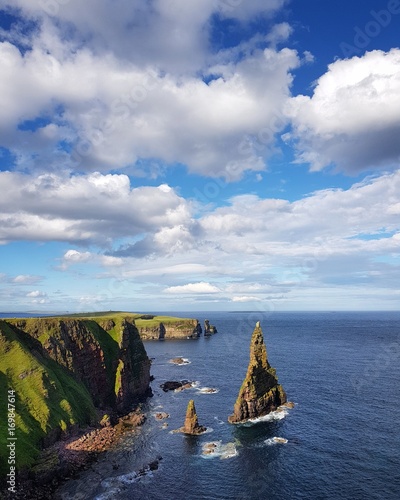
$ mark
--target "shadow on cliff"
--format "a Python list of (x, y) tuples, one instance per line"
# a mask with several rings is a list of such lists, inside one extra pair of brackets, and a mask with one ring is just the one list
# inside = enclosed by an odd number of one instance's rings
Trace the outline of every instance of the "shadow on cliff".
[[(0, 326), (5, 355), (2, 364), (1, 383), (3, 400), (8, 388), (16, 390), (15, 410), (18, 417), (16, 421), (17, 453), (17, 468), (32, 464), (39, 453), (42, 447), (53, 443), (60, 438), (62, 431), (66, 430), (74, 424), (88, 425), (94, 418), (96, 414), (94, 406), (87, 389), (74, 378), (69, 371), (48, 357), (39, 341), (14, 326), (13, 327), (3, 322)], [(2, 408), (7, 408), (7, 401), (2, 401)], [(7, 429), (2, 427), (2, 438)]]

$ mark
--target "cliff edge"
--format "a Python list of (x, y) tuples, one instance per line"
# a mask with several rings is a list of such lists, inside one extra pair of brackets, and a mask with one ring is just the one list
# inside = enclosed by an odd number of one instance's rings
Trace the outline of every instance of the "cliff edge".
[(234, 413), (227, 419), (231, 423), (239, 423), (266, 415), (286, 402), (286, 394), (283, 388), (278, 382), (275, 369), (270, 366), (267, 357), (267, 352), (260, 324), (258, 321), (253, 332), (250, 345), (250, 359), (246, 375), (239, 392), (238, 397), (234, 406)]
[[(119, 314), (114, 317), (100, 318), (57, 317), (0, 320), (0, 378), (2, 387), (15, 391), (15, 420), (18, 448), (17, 467), (30, 466), (42, 448), (54, 442), (61, 437), (62, 432), (76, 426), (83, 426), (95, 423), (98, 416), (98, 410), (123, 414), (132, 408), (133, 403), (151, 394), (150, 384), (150, 362), (136, 327), (132, 318)], [(7, 440), (6, 427), (0, 433), (0, 465), (4, 463), (6, 446), (2, 446)], [(0, 396), (0, 407), (7, 408), (7, 389)]]

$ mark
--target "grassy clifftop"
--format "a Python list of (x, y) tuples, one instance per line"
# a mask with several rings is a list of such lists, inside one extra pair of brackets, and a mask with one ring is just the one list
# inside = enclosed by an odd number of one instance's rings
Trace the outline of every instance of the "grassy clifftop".
[(110, 311), (106, 312), (98, 312), (90, 314), (82, 313), (70, 315), (65, 317), (96, 321), (100, 324), (106, 324), (110, 321), (115, 321), (122, 318), (127, 318), (135, 324), (142, 340), (171, 339), (183, 339), (189, 337), (198, 337), (202, 332), (201, 326), (197, 319), (176, 317), (163, 315), (156, 315)]
[[(0, 422), (7, 422), (7, 391), (12, 388), (16, 393), (16, 412), (17, 464), (18, 468), (32, 465), (39, 451), (45, 444), (55, 440), (61, 433), (72, 425), (86, 425), (97, 418), (97, 408), (113, 409), (122, 413), (137, 398), (145, 396), (149, 392), (150, 363), (132, 316), (122, 313), (111, 315), (87, 315), (63, 317), (0, 320)], [(2, 425), (0, 433), (0, 475), (5, 473), (7, 461), (7, 427)]]

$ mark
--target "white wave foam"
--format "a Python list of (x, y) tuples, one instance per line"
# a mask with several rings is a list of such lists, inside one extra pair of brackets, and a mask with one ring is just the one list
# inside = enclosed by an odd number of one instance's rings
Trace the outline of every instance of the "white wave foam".
[(134, 471), (114, 477), (110, 477), (101, 481), (101, 487), (108, 491), (98, 496), (97, 496), (95, 500), (105, 500), (117, 498), (125, 486), (133, 484), (137, 482), (146, 476), (150, 477), (150, 478), (155, 476), (149, 466), (146, 466), (138, 473)]
[(219, 458), (222, 460), (232, 458), (238, 455), (238, 452), (235, 443), (230, 442), (222, 445), (222, 441), (211, 441), (213, 442), (208, 442), (203, 445), (202, 450), (202, 458), (208, 459), (215, 458)]
[(267, 445), (271, 446), (272, 445), (281, 444), (285, 444), (289, 441), (285, 438), (274, 436), (274, 437), (267, 439), (263, 442)]
[(220, 417), (215, 416), (214, 418), (217, 422), (219, 425), (223, 425), (226, 423), (222, 420), (218, 418)]
[(287, 408), (285, 407), (279, 407), (278, 409), (264, 416), (247, 420), (246, 422), (240, 422), (235, 425), (238, 425), (248, 427), (261, 422), (269, 422), (274, 421), (281, 420), (287, 416), (288, 412)]
[(140, 479), (140, 476), (135, 472), (130, 472), (130, 473), (122, 475), (109, 478), (106, 479), (101, 482), (101, 486), (106, 489), (118, 489), (118, 487), (122, 484), (132, 484), (136, 482)]
[(200, 394), (214, 394), (219, 392), (219, 389), (208, 387), (202, 387), (198, 389), (197, 393)]
[[(196, 389), (200, 386), (200, 382), (198, 381), (194, 381), (196, 382), (186, 382), (188, 383), (183, 385), (186, 385), (184, 386), (179, 387), (173, 391), (176, 393), (178, 393), (183, 391), (184, 390)], [(187, 385), (187, 387), (185, 386)]]
[(123, 491), (119, 488), (115, 488), (110, 490), (105, 493), (99, 495), (95, 497), (95, 500), (113, 500), (118, 497), (121, 496), (122, 492)]

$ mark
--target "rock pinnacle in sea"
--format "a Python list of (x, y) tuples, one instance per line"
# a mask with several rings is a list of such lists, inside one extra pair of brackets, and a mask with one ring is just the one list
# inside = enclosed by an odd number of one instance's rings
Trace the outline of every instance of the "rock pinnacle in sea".
[(227, 419), (231, 423), (239, 423), (251, 419), (263, 416), (275, 410), (287, 401), (286, 394), (283, 388), (278, 382), (275, 369), (270, 366), (267, 357), (267, 352), (262, 333), (260, 322), (257, 322), (251, 339), (250, 348), (250, 360), (245, 378), (240, 389), (234, 408), (234, 413)]
[(187, 407), (186, 416), (185, 420), (184, 425), (181, 429), (183, 433), (192, 435), (196, 435), (204, 433), (207, 429), (203, 426), (199, 426), (198, 419), (194, 403), (194, 400), (190, 400)]

